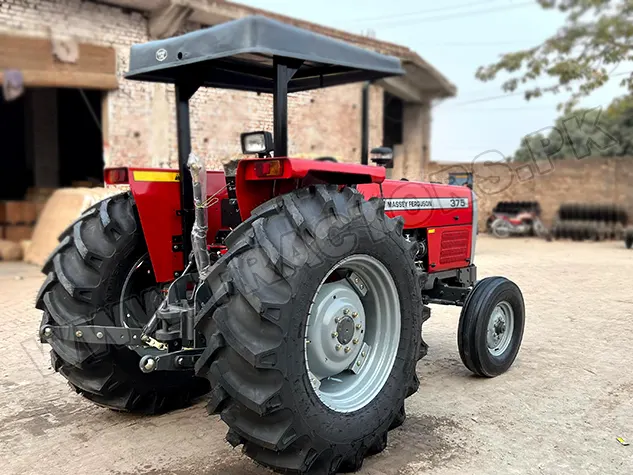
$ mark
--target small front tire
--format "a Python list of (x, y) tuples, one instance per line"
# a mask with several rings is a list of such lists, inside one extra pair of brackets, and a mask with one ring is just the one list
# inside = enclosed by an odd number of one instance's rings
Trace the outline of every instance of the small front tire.
[(458, 345), (461, 359), (465, 366), (476, 375), (487, 377), (495, 377), (507, 371), (513, 363), (518, 353), (521, 343), (524, 329), (525, 311), (523, 296), (517, 285), (503, 277), (491, 277), (479, 281), (469, 295), (461, 312), (458, 333)]

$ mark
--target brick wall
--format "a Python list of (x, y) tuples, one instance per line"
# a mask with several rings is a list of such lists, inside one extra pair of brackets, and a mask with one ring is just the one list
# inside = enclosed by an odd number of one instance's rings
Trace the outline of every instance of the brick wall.
[[(0, 5), (0, 31), (27, 36), (48, 37), (50, 26), (55, 34), (74, 36), (78, 41), (113, 47), (116, 51), (119, 89), (109, 93), (107, 103), (107, 128), (104, 132), (106, 165), (113, 166), (131, 165), (144, 166), (175, 167), (177, 162), (176, 126), (173, 86), (122, 80), (122, 75), (127, 71), (129, 48), (132, 43), (148, 41), (146, 17), (142, 14), (115, 7), (79, 0), (1, 0)], [(323, 155), (334, 155), (345, 161), (358, 162), (360, 155), (360, 109), (361, 85), (356, 84), (289, 95), (289, 150), (290, 154)], [(209, 89), (198, 91), (191, 101), (191, 121), (194, 152), (207, 158), (209, 168), (219, 168), (222, 162), (240, 153), (239, 134), (245, 131), (262, 129), (272, 131), (272, 99), (269, 95), (226, 90)], [(371, 88), (370, 146), (380, 145), (382, 138), (382, 89)], [(197, 29), (201, 25), (189, 22), (183, 32)]]
[(538, 201), (542, 208), (542, 217), (547, 225), (551, 224), (561, 203), (596, 203), (605, 204), (612, 203), (624, 207), (633, 222), (633, 157), (625, 157), (609, 158), (597, 157), (595, 158), (571, 159), (530, 163), (532, 164), (484, 163), (443, 164), (431, 162), (424, 177), (430, 181), (447, 182), (449, 171), (472, 171), (474, 175), (475, 190), (479, 200), (479, 225), (482, 230), (487, 218), (498, 201)]

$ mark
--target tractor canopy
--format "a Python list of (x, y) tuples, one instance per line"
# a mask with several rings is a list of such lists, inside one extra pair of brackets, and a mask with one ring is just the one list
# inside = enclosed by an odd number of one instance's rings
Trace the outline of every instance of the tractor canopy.
[(273, 93), (276, 70), (274, 60), (283, 58), (285, 63), (297, 70), (287, 83), (287, 93), (406, 74), (399, 59), (368, 50), (319, 34), (276, 21), (262, 16), (251, 16), (179, 36), (131, 46), (129, 71), (125, 78), (137, 80), (179, 84), (193, 80), (201, 86)]

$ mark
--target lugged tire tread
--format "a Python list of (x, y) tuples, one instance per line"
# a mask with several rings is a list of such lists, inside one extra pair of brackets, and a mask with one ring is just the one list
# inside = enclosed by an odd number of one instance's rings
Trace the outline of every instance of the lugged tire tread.
[[(418, 251), (415, 243), (406, 241), (402, 235), (402, 220), (385, 217), (378, 223), (374, 223), (376, 214), (384, 216), (384, 201), (380, 199), (364, 201), (362, 195), (352, 188), (333, 185), (316, 185), (272, 200), (261, 207), (237, 229), (239, 235), (227, 237), (229, 251), (225, 257), (222, 273), (225, 279), (228, 274), (235, 286), (235, 296), (231, 299), (241, 299), (249, 305), (251, 310), (242, 310), (240, 317), (251, 326), (247, 328), (225, 306), (200, 319), (198, 328), (206, 334), (217, 331), (223, 336), (227, 347), (212, 352), (205, 363), (196, 368), (199, 375), (207, 377), (214, 388), (208, 407), (209, 412), (219, 414), (229, 426), (227, 441), (235, 446), (242, 444), (244, 452), (258, 463), (281, 473), (324, 473), (331, 475), (343, 468), (359, 469), (366, 455), (377, 453), (386, 447), (387, 431), (376, 434), (344, 457), (335, 453), (318, 452), (311, 446), (310, 435), (296, 432), (292, 417), (286, 414), (281, 395), (283, 370), (262, 364), (261, 356), (273, 354), (279, 349), (285, 337), (284, 332), (272, 332), (266, 337), (255, 340), (252, 332), (260, 331), (263, 324), (283, 327), (280, 320), (288, 303), (281, 293), (288, 275), (292, 275), (286, 265), (292, 263), (278, 236), (269, 235), (267, 228), (274, 220), (279, 229), (294, 229), (296, 239), (308, 245), (318, 233), (324, 232), (314, 216), (302, 214), (316, 199), (319, 217), (329, 216), (347, 222), (362, 215), (379, 238), (387, 235), (402, 249), (412, 256)], [(230, 256), (231, 246), (254, 238), (249, 255), (264, 259), (260, 265), (283, 278), (281, 283), (251, 290), (235, 261), (241, 254)], [(403, 405), (394, 411), (389, 430), (402, 424), (406, 417)], [(411, 379), (406, 385), (406, 397), (414, 393), (420, 385), (414, 370)], [(421, 359), (426, 353), (426, 346), (422, 340), (417, 356)], [(339, 192), (345, 199), (345, 206), (333, 198)], [(218, 281), (219, 272), (209, 278), (209, 282)]]
[[(135, 212), (133, 199), (128, 192), (106, 198), (87, 210), (60, 235), (60, 242), (43, 267), (47, 277), (37, 297), (36, 307), (44, 311), (41, 325), (64, 326), (99, 324), (112, 325), (112, 316), (97, 307), (104, 304), (109, 274), (101, 275), (102, 264), (110, 263), (110, 270), (135, 250), (142, 237)], [(99, 405), (120, 411), (130, 411), (152, 414), (187, 405), (192, 398), (204, 394), (208, 389), (208, 382), (202, 379), (190, 377), (183, 384), (181, 375), (171, 380), (167, 375), (147, 378), (138, 370), (138, 374), (130, 373), (124, 367), (139, 369), (133, 359), (139, 357), (126, 348), (118, 350), (109, 345), (89, 345), (76, 341), (61, 340), (54, 337), (44, 340), (51, 345), (52, 368), (66, 378), (70, 386), (84, 397)], [(159, 382), (159, 378), (165, 378), (165, 382)]]

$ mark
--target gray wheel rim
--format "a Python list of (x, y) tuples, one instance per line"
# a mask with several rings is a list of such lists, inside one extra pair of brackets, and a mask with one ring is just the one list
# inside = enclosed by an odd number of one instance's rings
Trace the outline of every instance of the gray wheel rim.
[[(401, 329), (400, 301), (394, 279), (384, 264), (372, 256), (361, 254), (356, 254), (343, 259), (333, 267), (322, 281), (314, 295), (307, 319), (305, 337), (305, 363), (314, 391), (324, 405), (335, 411), (345, 413), (356, 411), (367, 405), (380, 393), (394, 366), (399, 344)], [(342, 278), (333, 282), (329, 278), (334, 275)]]
[(487, 327), (487, 345), (489, 353), (495, 357), (499, 357), (507, 350), (510, 345), (512, 338), (514, 326), (514, 312), (511, 305), (506, 301), (501, 301), (494, 308), (490, 316)]

